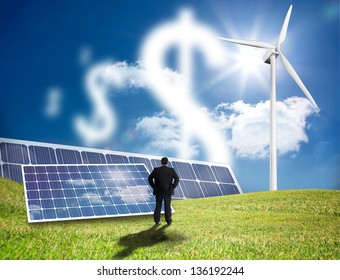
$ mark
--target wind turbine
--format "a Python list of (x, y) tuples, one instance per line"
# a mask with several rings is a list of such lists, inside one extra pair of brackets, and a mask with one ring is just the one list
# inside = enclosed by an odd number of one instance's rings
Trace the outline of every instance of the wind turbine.
[(220, 37), (216, 37), (219, 39), (238, 44), (260, 48), (268, 49), (268, 50), (264, 57), (264, 62), (270, 64), (270, 134), (270, 190), (277, 190), (277, 156), (276, 133), (276, 95), (275, 60), (279, 55), (283, 65), (286, 70), (301, 89), (312, 104), (316, 107), (317, 106), (313, 98), (287, 59), (280, 50), (281, 44), (285, 41), (287, 33), (288, 26), (292, 9), (292, 4), (287, 13), (282, 27), (279, 36), (277, 44), (275, 46), (265, 42), (254, 40), (247, 40), (226, 38)]

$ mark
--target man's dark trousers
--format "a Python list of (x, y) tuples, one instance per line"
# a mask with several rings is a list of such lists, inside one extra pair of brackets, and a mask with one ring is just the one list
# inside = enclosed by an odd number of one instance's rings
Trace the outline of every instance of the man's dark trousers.
[(165, 218), (166, 222), (170, 225), (172, 223), (171, 214), (171, 195), (163, 194), (157, 194), (156, 197), (156, 205), (154, 213), (154, 220), (157, 225), (160, 221), (160, 216), (162, 204), (163, 199), (164, 200), (164, 204)]

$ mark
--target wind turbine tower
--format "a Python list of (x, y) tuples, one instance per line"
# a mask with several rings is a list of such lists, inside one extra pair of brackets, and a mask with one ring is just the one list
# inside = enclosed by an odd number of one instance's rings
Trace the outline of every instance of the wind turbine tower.
[(264, 57), (264, 62), (270, 64), (270, 190), (277, 190), (277, 160), (276, 127), (276, 79), (275, 75), (276, 69), (276, 58), (279, 56), (283, 65), (285, 69), (290, 75), (313, 105), (317, 108), (317, 106), (313, 98), (295, 71), (287, 59), (280, 50), (281, 44), (285, 41), (289, 22), (292, 10), (292, 4), (287, 13), (276, 45), (272, 45), (268, 43), (260, 41), (254, 40), (230, 39), (232, 38), (216, 37), (219, 39), (238, 44), (260, 48), (268, 49), (268, 50)]

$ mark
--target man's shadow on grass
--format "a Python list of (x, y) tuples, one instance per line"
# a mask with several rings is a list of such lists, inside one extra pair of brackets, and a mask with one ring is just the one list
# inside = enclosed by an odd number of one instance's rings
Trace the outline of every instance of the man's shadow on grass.
[(185, 238), (178, 236), (171, 236), (167, 235), (165, 230), (170, 226), (166, 225), (159, 227), (159, 225), (153, 225), (152, 227), (146, 230), (136, 233), (124, 236), (119, 239), (118, 245), (125, 247), (125, 248), (113, 255), (113, 259), (123, 259), (129, 256), (137, 249), (143, 247), (150, 247), (162, 242), (169, 241), (172, 239), (178, 241)]

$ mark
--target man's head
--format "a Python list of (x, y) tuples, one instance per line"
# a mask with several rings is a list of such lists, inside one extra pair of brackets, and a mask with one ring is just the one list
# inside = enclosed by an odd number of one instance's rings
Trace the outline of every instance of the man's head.
[(163, 165), (167, 165), (168, 163), (168, 158), (167, 157), (163, 157), (161, 160), (161, 164)]

